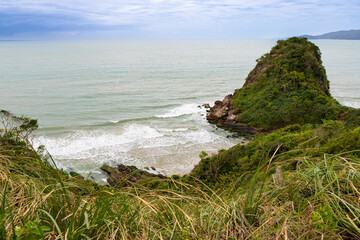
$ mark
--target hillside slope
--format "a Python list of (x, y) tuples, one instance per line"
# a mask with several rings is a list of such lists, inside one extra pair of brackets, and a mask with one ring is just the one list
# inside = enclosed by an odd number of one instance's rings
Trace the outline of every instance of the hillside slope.
[(339, 31), (327, 33), (320, 35), (313, 36), (311, 35), (305, 35), (301, 37), (305, 37), (309, 39), (329, 39), (348, 40), (360, 40), (360, 30), (341, 30), (343, 31)]

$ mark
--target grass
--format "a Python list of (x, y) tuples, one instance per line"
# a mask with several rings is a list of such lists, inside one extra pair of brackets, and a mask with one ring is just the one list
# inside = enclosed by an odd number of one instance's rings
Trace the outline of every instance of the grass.
[(360, 162), (355, 151), (338, 154), (325, 154), (321, 157), (306, 156), (298, 157), (294, 156), (286, 161), (296, 162), (294, 169), (281, 171), (281, 181), (277, 181), (273, 169), (284, 163), (283, 158), (280, 162), (278, 156), (289, 152), (274, 151), (268, 159), (253, 170), (246, 187), (236, 186), (236, 182), (241, 182), (246, 175), (239, 176), (232, 183), (221, 188), (215, 188), (195, 178), (188, 178), (162, 180), (162, 188), (154, 189), (139, 185), (115, 190), (105, 186), (100, 186), (77, 177), (70, 177), (65, 173), (49, 166), (45, 159), (41, 157), (26, 145), (14, 152), (14, 146), (0, 145), (0, 239), (7, 239), (360, 239)]

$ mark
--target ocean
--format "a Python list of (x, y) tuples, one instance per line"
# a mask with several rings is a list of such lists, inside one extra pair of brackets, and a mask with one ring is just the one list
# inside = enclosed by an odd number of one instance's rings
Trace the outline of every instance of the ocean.
[[(68, 171), (75, 171), (85, 176), (91, 175), (101, 182), (104, 177), (98, 168), (104, 164), (115, 165), (121, 163), (141, 168), (153, 166), (167, 175), (177, 174), (182, 175), (190, 172), (200, 159), (199, 155), (203, 150), (211, 154), (230, 147), (245, 140), (228, 137), (232, 134), (208, 124), (205, 118), (207, 110), (201, 105), (222, 99), (244, 83), (246, 77), (256, 64), (256, 59), (268, 51), (276, 44), (276, 40), (126, 40), (121, 41), (0, 41), (0, 109), (8, 110), (17, 115), (23, 115), (38, 119), (40, 127), (32, 138), (35, 147), (44, 145), (55, 160), (57, 166)], [(331, 93), (343, 105), (360, 108), (360, 41), (340, 40), (313, 40), (322, 52), (322, 58), (331, 86)]]

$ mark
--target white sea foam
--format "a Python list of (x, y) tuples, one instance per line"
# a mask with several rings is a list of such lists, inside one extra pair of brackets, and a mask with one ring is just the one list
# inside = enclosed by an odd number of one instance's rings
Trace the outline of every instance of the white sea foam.
[(156, 115), (155, 116), (159, 118), (166, 118), (179, 117), (179, 116), (192, 114), (205, 112), (206, 111), (202, 108), (200, 108), (198, 104), (193, 103), (191, 104), (185, 104), (174, 108), (169, 110), (167, 113)]
[(117, 152), (127, 152), (132, 144), (137, 144), (145, 139), (150, 139), (163, 136), (156, 129), (146, 126), (135, 124), (129, 124), (119, 133), (111, 133), (99, 130), (86, 131), (84, 130), (75, 131), (60, 137), (49, 137), (41, 136), (34, 139), (34, 145), (38, 146), (42, 144), (46, 146), (50, 153), (57, 156), (76, 158), (81, 158), (88, 157), (88, 155), (98, 149), (102, 149), (116, 146)]
[(201, 127), (188, 129), (189, 128), (158, 128), (154, 126), (135, 124), (125, 124), (119, 126), (118, 130), (111, 129), (74, 131), (68, 134), (56, 137), (40, 136), (35, 139), (35, 147), (41, 144), (45, 145), (50, 153), (55, 159), (58, 167), (66, 169), (70, 167), (76, 171), (84, 174), (98, 169), (104, 163), (111, 164), (122, 163), (130, 165), (135, 165), (139, 167), (154, 166), (157, 168), (164, 168), (166, 173), (177, 174), (185, 173), (191, 170), (193, 164), (199, 160), (198, 156), (201, 150), (214, 149), (232, 145), (231, 141), (207, 130)]
[(344, 100), (339, 100), (341, 104), (345, 105), (346, 106), (356, 108), (360, 108), (360, 101), (356, 101), (354, 100), (350, 101)]
[(160, 128), (159, 130), (163, 132), (181, 132), (188, 131), (188, 128), (176, 128), (172, 129)]

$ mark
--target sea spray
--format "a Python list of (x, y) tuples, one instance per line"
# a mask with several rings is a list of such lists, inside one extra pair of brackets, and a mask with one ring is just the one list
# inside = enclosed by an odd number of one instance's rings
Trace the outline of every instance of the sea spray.
[[(75, 130), (68, 133), (54, 136), (39, 135), (34, 140), (35, 146), (44, 145), (56, 160), (58, 166), (67, 170), (76, 171), (84, 175), (92, 173), (97, 177), (99, 167), (104, 164), (114, 165), (119, 164), (135, 165), (140, 168), (154, 166), (169, 175), (174, 174), (184, 174), (189, 172), (200, 159), (198, 156), (203, 150), (215, 153), (218, 149), (230, 147), (241, 140), (225, 137), (229, 134), (222, 130), (217, 130), (206, 122), (204, 118), (205, 110), (197, 106), (200, 104), (189, 104), (182, 106), (170, 109), (164, 115), (153, 118), (143, 120), (135, 123), (127, 122), (122, 122), (110, 125), (106, 125), (96, 129), (80, 130)], [(190, 125), (187, 123), (196, 121), (196, 124)], [(175, 110), (178, 110), (178, 114), (175, 114)]]

